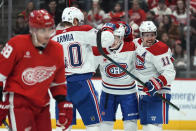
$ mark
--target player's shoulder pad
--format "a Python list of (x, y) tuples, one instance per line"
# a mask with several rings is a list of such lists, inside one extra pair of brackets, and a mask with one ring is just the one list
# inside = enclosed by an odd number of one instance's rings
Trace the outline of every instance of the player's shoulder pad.
[(93, 29), (93, 27), (89, 25), (82, 25), (80, 26), (73, 26), (64, 30), (67, 32), (74, 31), (88, 31), (92, 29)]
[(51, 39), (50, 40), (47, 46), (51, 46), (49, 47), (52, 48), (53, 51), (57, 53), (55, 54), (58, 56), (57, 54), (62, 54), (63, 53), (63, 49), (62, 45), (55, 41)]
[[(99, 51), (97, 46), (93, 46), (92, 49), (94, 56), (101, 56), (100, 52)], [(105, 54), (109, 54), (109, 52), (105, 49), (107, 48), (102, 48)]]
[(136, 48), (134, 43), (132, 42), (124, 42), (124, 44), (122, 50), (120, 52), (133, 51), (135, 51)]
[(19, 48), (23, 49), (21, 48), (26, 47), (26, 42), (28, 42), (32, 39), (31, 38), (30, 34), (23, 34), (21, 35), (17, 35), (13, 37), (8, 41), (9, 45), (10, 45), (15, 48), (18, 48), (21, 49)]
[(156, 56), (159, 55), (161, 55), (167, 52), (168, 52), (169, 47), (164, 43), (159, 41), (158, 42), (151, 46), (152, 47), (146, 48), (150, 53), (151, 53)]
[(133, 39), (133, 41), (137, 47), (138, 44), (139, 45), (143, 44), (142, 43), (142, 39), (140, 38), (137, 38)]

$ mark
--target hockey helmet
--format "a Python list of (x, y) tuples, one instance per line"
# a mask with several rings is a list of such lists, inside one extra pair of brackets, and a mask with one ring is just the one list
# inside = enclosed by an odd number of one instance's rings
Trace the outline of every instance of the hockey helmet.
[(142, 33), (147, 32), (155, 32), (156, 33), (157, 32), (157, 28), (153, 22), (151, 21), (143, 21), (140, 26), (139, 29), (141, 35), (142, 37)]
[(83, 23), (84, 19), (84, 16), (80, 9), (79, 9), (75, 7), (68, 7), (64, 9), (62, 15), (62, 22), (69, 22), (73, 24), (74, 18), (78, 19), (79, 23)]
[(119, 27), (114, 30), (114, 32), (113, 32), (115, 36), (119, 36), (123, 37), (125, 34), (125, 27), (123, 25), (119, 24)]
[(52, 16), (45, 10), (35, 10), (31, 12), (29, 16), (29, 25), (30, 27), (39, 28), (43, 28), (50, 27), (54, 26), (54, 20)]

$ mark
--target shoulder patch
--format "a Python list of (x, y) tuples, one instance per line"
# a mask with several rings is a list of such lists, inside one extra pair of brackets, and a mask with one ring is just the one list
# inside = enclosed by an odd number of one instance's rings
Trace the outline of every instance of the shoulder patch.
[(167, 52), (169, 48), (165, 43), (158, 41), (160, 42), (155, 43), (155, 44), (148, 48), (145, 48), (154, 55), (156, 56), (159, 55), (163, 54)]

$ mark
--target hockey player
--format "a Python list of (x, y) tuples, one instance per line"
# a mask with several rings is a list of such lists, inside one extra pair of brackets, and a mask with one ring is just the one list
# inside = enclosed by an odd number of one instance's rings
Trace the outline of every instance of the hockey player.
[(49, 96), (48, 89), (50, 90), (52, 95), (56, 100), (58, 104), (59, 110), (59, 120), (62, 125), (66, 128), (71, 124), (72, 118), (72, 109), (73, 105), (69, 102), (65, 100), (67, 90), (66, 90), (64, 74), (65, 76), (63, 49), (61, 45), (54, 41), (50, 40), (51, 33), (54, 33), (54, 21), (52, 17), (48, 13), (46, 10), (35, 10), (29, 14), (29, 22), (30, 34), (26, 35), (19, 35), (14, 37), (8, 41), (6, 45), (3, 49), (0, 54), (0, 78), (1, 90), (4, 83), (2, 82), (6, 80), (4, 91), (4, 95), (6, 93), (4, 101), (0, 101), (0, 124), (6, 117), (9, 112), (9, 120), (11, 127), (13, 131), (23, 131), (27, 130), (36, 131), (52, 131), (50, 115), (49, 108)]
[[(120, 105), (122, 113), (124, 126), (124, 130), (127, 131), (137, 131), (137, 119), (139, 118), (138, 111), (138, 104), (136, 90), (136, 85), (134, 79), (129, 76), (118, 67), (114, 64), (102, 56), (98, 51), (97, 47), (93, 47), (93, 52), (96, 57), (97, 55), (96, 61), (98, 62), (100, 71), (101, 72), (102, 82), (103, 87), (102, 90), (100, 100), (101, 113), (103, 121), (101, 124), (101, 131), (112, 131), (113, 129), (114, 122), (116, 119), (116, 112), (119, 105)], [(124, 41), (125, 31), (125, 25), (120, 23), (118, 28), (113, 28), (114, 32), (113, 31), (115, 40), (113, 44), (108, 48), (103, 48), (103, 49), (107, 55), (115, 61), (117, 62), (124, 68), (131, 72), (133, 71), (134, 67), (134, 65), (135, 47), (133, 43), (131, 45), (131, 41), (127, 42)], [(114, 25), (109, 27), (117, 27), (112, 23), (106, 23), (106, 27), (104, 26), (103, 28), (107, 28), (107, 25)]]
[(138, 87), (140, 95), (139, 100), (139, 110), (140, 122), (143, 126), (143, 131), (162, 131), (162, 124), (168, 124), (168, 113), (169, 105), (156, 95), (157, 93), (161, 95), (168, 100), (171, 98), (170, 91), (171, 82), (174, 80), (176, 74), (174, 68), (172, 61), (171, 52), (167, 45), (160, 41), (156, 40), (157, 33), (157, 29), (152, 21), (143, 21), (139, 28), (141, 38), (134, 39), (133, 41), (137, 47), (136, 52), (136, 60), (135, 64), (136, 68), (136, 75), (141, 81), (145, 82), (146, 87), (144, 87), (138, 82)]
[[(77, 8), (73, 7), (65, 8), (62, 14), (62, 19), (61, 28), (64, 27), (64, 30), (58, 30), (55, 35), (52, 39), (58, 42), (63, 45), (66, 67), (66, 75), (68, 91), (68, 95), (69, 99), (73, 104), (78, 111), (83, 121), (87, 131), (99, 131), (99, 123), (102, 121), (100, 112), (98, 99), (96, 91), (91, 80), (94, 72), (95, 72), (94, 59), (91, 46), (96, 44), (97, 30), (88, 25), (82, 25), (83, 19), (84, 21), (84, 16), (82, 12)], [(103, 31), (102, 34), (102, 40), (105, 44), (105, 46), (110, 45), (114, 40), (113, 34), (109, 31)], [(57, 120), (57, 127), (59, 126)]]

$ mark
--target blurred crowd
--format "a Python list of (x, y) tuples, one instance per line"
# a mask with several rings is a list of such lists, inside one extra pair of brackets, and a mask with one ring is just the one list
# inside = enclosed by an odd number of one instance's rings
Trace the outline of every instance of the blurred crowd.
[[(196, 0), (190, 0), (190, 12), (187, 11), (187, 0), (128, 0), (128, 24), (132, 27), (134, 39), (135, 38), (139, 37), (139, 27), (142, 21), (146, 20), (150, 20), (154, 22), (158, 29), (158, 39), (163, 42), (167, 44), (171, 49), (173, 53), (175, 60), (175, 64), (176, 70), (186, 70), (187, 64), (186, 46), (187, 24), (187, 13), (190, 17), (190, 43), (191, 65), (191, 69), (196, 69), (196, 36), (196, 18)], [(124, 6), (125, 5), (124, 0), (47, 0), (43, 1), (41, 5), (35, 7), (36, 0), (28, 1), (25, 9), (18, 13), (15, 24), (13, 30), (13, 35), (22, 34), (28, 33), (28, 16), (30, 12), (38, 7), (41, 8), (45, 8), (54, 17), (56, 26), (61, 20), (61, 14), (64, 8), (68, 6), (74, 6), (79, 8), (83, 11), (85, 18), (84, 23), (91, 25), (96, 28), (100, 29), (104, 23), (111, 22), (121, 21), (125, 21), (125, 17)]]

